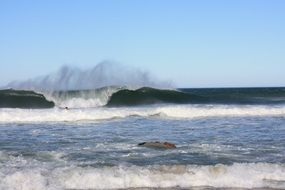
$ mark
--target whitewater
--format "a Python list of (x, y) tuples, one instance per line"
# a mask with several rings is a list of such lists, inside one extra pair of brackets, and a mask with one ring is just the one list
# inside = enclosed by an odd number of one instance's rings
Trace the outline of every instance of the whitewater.
[(213, 117), (231, 117), (270, 116), (272, 117), (277, 116), (283, 117), (285, 114), (285, 106), (243, 106), (221, 105), (161, 105), (159, 106), (155, 106), (112, 108), (101, 107), (99, 108), (79, 108), (66, 110), (61, 108), (47, 109), (32, 109), (28, 110), (22, 109), (18, 109), (2, 108), (0, 115), (0, 122), (5, 123), (22, 123), (33, 122), (37, 123), (48, 122), (99, 122), (102, 120), (108, 120), (138, 116), (136, 117), (153, 117), (163, 119), (189, 119)]
[[(285, 189), (285, 88), (182, 89), (132, 88), (124, 86), (108, 86), (91, 90), (40, 91), (28, 91), (8, 89), (0, 91), (0, 190), (52, 190), (75, 189), (81, 190), (110, 189), (197, 189), (201, 190), (216, 189)], [(138, 142), (164, 141), (176, 143), (177, 149), (155, 149), (138, 146)]]

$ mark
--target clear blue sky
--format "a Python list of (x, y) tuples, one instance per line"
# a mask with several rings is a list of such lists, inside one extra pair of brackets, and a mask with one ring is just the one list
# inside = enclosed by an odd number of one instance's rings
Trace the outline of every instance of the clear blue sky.
[(242, 86), (285, 86), (285, 0), (239, 0), (233, 1), (207, 0), (105, 0), (99, 1), (89, 0), (50, 0), (46, 1), (14, 0), (1, 0), (0, 5), (0, 86), (12, 80), (26, 79), (56, 71), (60, 66), (68, 64), (84, 68), (91, 67), (103, 60), (112, 60), (144, 69), (149, 71), (159, 78), (170, 79), (179, 87), (219, 87)]

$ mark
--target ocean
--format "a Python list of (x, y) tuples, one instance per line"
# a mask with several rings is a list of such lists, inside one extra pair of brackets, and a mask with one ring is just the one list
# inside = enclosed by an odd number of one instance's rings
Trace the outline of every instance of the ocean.
[[(111, 86), (93, 90), (40, 92), (7, 89), (0, 91), (0, 190), (80, 190), (107, 189), (191, 189), (195, 190), (244, 189), (285, 189), (285, 88), (219, 88), (197, 89), (180, 89), (164, 90), (145, 87), (137, 89)], [(156, 141), (174, 143), (177, 148), (169, 149), (138, 146), (139, 143)]]

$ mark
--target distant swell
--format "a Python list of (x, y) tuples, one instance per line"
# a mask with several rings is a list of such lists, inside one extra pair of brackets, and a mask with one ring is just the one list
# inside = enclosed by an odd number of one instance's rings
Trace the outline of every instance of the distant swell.
[(54, 103), (55, 102), (49, 101), (41, 94), (32, 91), (16, 90), (12, 90), (8, 89), (10, 90), (0, 90), (0, 107), (3, 108), (50, 108), (54, 107)]

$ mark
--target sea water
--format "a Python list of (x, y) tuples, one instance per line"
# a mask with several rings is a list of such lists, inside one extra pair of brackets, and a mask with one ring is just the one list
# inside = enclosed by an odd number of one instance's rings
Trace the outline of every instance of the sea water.
[[(202, 104), (188, 103), (183, 104), (163, 103), (141, 105), (113, 107), (100, 106), (96, 107), (75, 107), (68, 110), (57, 107), (46, 109), (34, 109), (0, 108), (0, 190), (21, 190), (104, 189), (269, 189), (285, 189), (285, 104), (281, 103), (273, 104), (234, 104), (222, 103), (218, 104), (206, 103)], [(136, 145), (147, 141), (165, 141), (177, 144), (177, 149), (153, 149)]]

